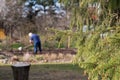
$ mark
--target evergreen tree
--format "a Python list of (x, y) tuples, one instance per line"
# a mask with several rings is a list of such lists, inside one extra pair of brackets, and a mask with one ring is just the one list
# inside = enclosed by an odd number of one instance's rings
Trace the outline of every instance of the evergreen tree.
[[(68, 34), (72, 36), (72, 37), (78, 41), (76, 41), (76, 45), (78, 52), (74, 61), (74, 63), (78, 63), (80, 67), (84, 68), (85, 69), (85, 73), (88, 74), (89, 78), (89, 80), (120, 80), (120, 57), (119, 59), (120, 51), (120, 19), (119, 21), (120, 13), (120, 1), (118, 0), (61, 0), (66, 6), (68, 8), (72, 11), (71, 23), (70, 27), (70, 31)], [(85, 25), (85, 31), (83, 31), (84, 27)], [(75, 28), (75, 31), (73, 31), (73, 28)]]

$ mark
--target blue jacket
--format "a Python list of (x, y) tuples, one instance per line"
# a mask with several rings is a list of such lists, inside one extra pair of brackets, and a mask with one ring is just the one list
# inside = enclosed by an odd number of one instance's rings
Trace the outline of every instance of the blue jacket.
[(40, 39), (38, 35), (36, 34), (32, 34), (31, 38), (30, 39), (35, 43), (40, 42)]

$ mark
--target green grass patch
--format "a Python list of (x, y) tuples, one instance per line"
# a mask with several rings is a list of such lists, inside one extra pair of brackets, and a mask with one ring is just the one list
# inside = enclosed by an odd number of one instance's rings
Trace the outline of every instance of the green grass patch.
[[(79, 67), (78, 65), (68, 64), (31, 64), (30, 70), (29, 73), (29, 80), (87, 80), (87, 77), (83, 75), (83, 69), (79, 68)], [(11, 65), (1, 65), (0, 68), (0, 80), (13, 80), (13, 75)]]
[(32, 65), (33, 68), (38, 68), (39, 67), (43, 69), (47, 69), (52, 70), (52, 69), (61, 70), (73, 70), (77, 71), (81, 70), (79, 71), (83, 70), (77, 65), (75, 65), (68, 63), (66, 64), (38, 64), (40, 65), (36, 64)]
[(2, 49), (2, 45), (0, 43), (0, 49)]
[(20, 43), (15, 43), (13, 44), (9, 47), (14, 48), (16, 49), (20, 47), (24, 47), (24, 44)]
[[(70, 70), (79, 71), (83, 71), (83, 69), (82, 69), (77, 65), (75, 63), (75, 65), (71, 63), (62, 64), (64, 63), (60, 64), (55, 64), (46, 63), (42, 64), (31, 64), (31, 69), (35, 69), (33, 68), (38, 69), (42, 69), (53, 70), (51, 69), (60, 70)], [(5, 69), (9, 67), (11, 67), (11, 65), (6, 64), (8, 65), (0, 64), (0, 68), (4, 68)]]

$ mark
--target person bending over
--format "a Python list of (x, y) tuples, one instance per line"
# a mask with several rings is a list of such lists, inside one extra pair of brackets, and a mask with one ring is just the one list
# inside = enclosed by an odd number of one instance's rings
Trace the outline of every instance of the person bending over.
[(29, 34), (28, 34), (30, 38), (29, 41), (31, 43), (34, 45), (34, 54), (37, 54), (38, 48), (41, 54), (42, 51), (41, 46), (41, 41), (38, 35), (36, 34), (34, 34), (30, 32)]

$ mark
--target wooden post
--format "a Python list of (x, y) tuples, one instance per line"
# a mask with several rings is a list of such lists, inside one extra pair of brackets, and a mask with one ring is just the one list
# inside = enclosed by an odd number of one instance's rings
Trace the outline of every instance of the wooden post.
[(70, 43), (71, 39), (70, 41), (70, 36), (68, 36), (68, 48), (70, 48)]

